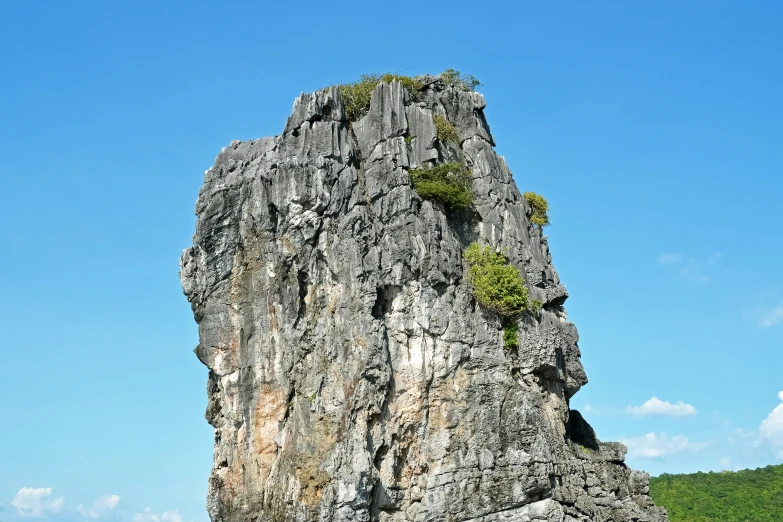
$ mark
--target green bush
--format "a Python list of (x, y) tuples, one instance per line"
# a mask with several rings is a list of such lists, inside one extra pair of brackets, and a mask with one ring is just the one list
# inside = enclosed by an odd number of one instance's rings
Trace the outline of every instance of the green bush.
[(449, 68), (440, 75), (442, 79), (447, 86), (451, 86), (461, 90), (470, 91), (474, 91), (481, 83), (472, 75), (462, 75), (459, 71)]
[(459, 137), (453, 124), (451, 123), (443, 116), (435, 114), (433, 118), (437, 133), (437, 138), (443, 143), (450, 142), (459, 143)]
[(472, 181), (471, 171), (459, 163), (446, 163), (435, 166), (426, 166), (422, 168), (409, 170), (409, 174), (415, 190), (424, 199), (435, 199), (443, 202), (445, 206), (451, 209), (460, 209), (468, 206), (473, 202)]
[(540, 300), (536, 299), (535, 299), (530, 302), (530, 313), (535, 317), (539, 317), (540, 315), (543, 304)]
[(531, 217), (531, 222), (538, 225), (540, 232), (543, 227), (550, 224), (548, 214), (549, 207), (548, 203), (544, 197), (533, 192), (525, 192), (523, 195), (524, 199), (530, 204), (533, 210), (533, 213)]
[(395, 80), (401, 83), (404, 88), (408, 90), (410, 94), (414, 99), (418, 98), (418, 95), (424, 86), (421, 82), (414, 78), (406, 76), (387, 73), (381, 76), (380, 82), (386, 83), (390, 83)]
[(351, 84), (341, 84), (339, 87), (344, 106), (349, 120), (356, 121), (366, 114), (369, 109), (371, 98), (371, 93), (380, 81), (379, 75), (362, 75), (361, 81)]
[(518, 338), (518, 326), (516, 322), (509, 322), (504, 325), (503, 334), (504, 345), (507, 350), (517, 349), (519, 347)]
[[(340, 84), (339, 87), (349, 121), (356, 121), (365, 115), (369, 109), (372, 92), (379, 83), (389, 83), (396, 79), (408, 91), (413, 100), (417, 100), (424, 86), (420, 81), (412, 77), (388, 73), (374, 74), (362, 75), (360, 81), (354, 83)], [(448, 69), (440, 75), (445, 84), (460, 90), (472, 91), (481, 84), (473, 75), (464, 75), (453, 69)], [(459, 141), (456, 137), (454, 139), (445, 141)]]
[(477, 243), (473, 243), (465, 250), (465, 258), (469, 266), (468, 276), (472, 286), (474, 295), (479, 303), (486, 308), (493, 311), (506, 318), (512, 318), (530, 309), (529, 294), (519, 270), (515, 266), (510, 265), (506, 257), (488, 246), (482, 248)]
[(357, 121), (368, 112), (370, 105), (372, 92), (379, 83), (389, 83), (395, 80), (401, 83), (404, 88), (406, 88), (414, 99), (415, 99), (424, 86), (417, 80), (410, 77), (387, 73), (385, 74), (378, 74), (362, 75), (360, 81), (352, 84), (341, 84), (339, 87), (347, 115), (350, 121)]

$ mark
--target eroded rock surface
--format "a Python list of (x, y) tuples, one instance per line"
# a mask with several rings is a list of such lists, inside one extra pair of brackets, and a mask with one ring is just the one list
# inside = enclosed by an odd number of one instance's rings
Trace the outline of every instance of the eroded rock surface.
[[(248, 142), (231, 142), (208, 171), (197, 202), (198, 223), (193, 245), (181, 257), (181, 280), (199, 326), (198, 358), (209, 367), (207, 420), (215, 427), (214, 467), (209, 481), (208, 510), (213, 521), (470, 521), (474, 522), (587, 521), (666, 521), (666, 514), (648, 498), (648, 476), (624, 466), (625, 447), (618, 443), (601, 443), (579, 413), (569, 410), (569, 399), (587, 380), (579, 359), (578, 334), (562, 308), (567, 295), (553, 267), (545, 237), (529, 221), (532, 210), (522, 197), (503, 159), (494, 152), (481, 94), (448, 88), (436, 77), (424, 77), (427, 88), (416, 100), (398, 83), (380, 84), (373, 93), (370, 111), (360, 122), (348, 123), (338, 88), (300, 95), (282, 135)], [(462, 253), (472, 240), (501, 249), (524, 274), (532, 297), (545, 303), (540, 319), (526, 316), (519, 321), (519, 350), (510, 353), (504, 348), (500, 318), (477, 305), (469, 288)], [(447, 212), (439, 203), (419, 199), (407, 171), (427, 162), (463, 161), (473, 172), (474, 206), (458, 213)], [(432, 114), (445, 115), (455, 126), (461, 143), (439, 143)]]

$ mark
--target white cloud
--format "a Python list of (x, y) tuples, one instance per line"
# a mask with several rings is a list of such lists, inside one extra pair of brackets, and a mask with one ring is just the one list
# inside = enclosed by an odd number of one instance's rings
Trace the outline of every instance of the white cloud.
[[(165, 511), (161, 513), (154, 512), (148, 507), (141, 511), (131, 512), (121, 501), (121, 497), (115, 494), (99, 496), (88, 506), (79, 503), (75, 510), (72, 506), (64, 506), (64, 497), (52, 498), (52, 488), (21, 488), (10, 504), (16, 509), (19, 516), (26, 518), (48, 520), (59, 520), (65, 518), (88, 522), (105, 522), (111, 520), (129, 522), (182, 522), (182, 518), (178, 510)], [(0, 504), (0, 511), (2, 511), (2, 504)]]
[(664, 265), (673, 265), (678, 264), (682, 262), (682, 254), (669, 254), (663, 253), (658, 256), (658, 263)]
[(681, 254), (671, 254), (663, 253), (658, 256), (657, 260), (659, 264), (676, 267), (679, 275), (690, 282), (705, 283), (709, 281), (711, 277), (706, 268), (716, 264), (723, 254), (716, 252), (703, 261), (701, 261), (691, 258), (686, 258)]
[(96, 499), (91, 508), (87, 509), (80, 503), (78, 507), (78, 510), (83, 518), (96, 519), (103, 516), (108, 512), (116, 508), (120, 500), (119, 495), (111, 495), (109, 496), (103, 496)]
[(704, 283), (710, 280), (710, 276), (704, 273), (702, 268), (699, 263), (692, 259), (688, 259), (688, 261), (680, 268), (679, 272), (680, 276), (692, 282)]
[(58, 513), (62, 508), (64, 501), (64, 497), (51, 498), (52, 488), (34, 488), (22, 487), (10, 503), (16, 508), (19, 515), (23, 517), (40, 517), (46, 512)]
[(96, 506), (100, 509), (114, 509), (117, 505), (120, 499), (121, 498), (117, 495), (108, 496), (100, 497), (96, 501)]
[(776, 406), (773, 410), (761, 423), (758, 430), (759, 434), (758, 442), (770, 447), (775, 453), (777, 457), (783, 458), (783, 391), (778, 393), (778, 397), (782, 402)]
[(171, 511), (166, 511), (159, 515), (155, 513), (154, 514), (148, 506), (143, 512), (137, 512), (133, 518), (133, 522), (182, 522), (181, 516), (177, 510)]
[(694, 415), (697, 413), (695, 408), (691, 405), (679, 400), (675, 405), (667, 401), (662, 401), (654, 396), (640, 406), (628, 406), (625, 411), (635, 417), (652, 416), (660, 416), (683, 417)]
[(688, 440), (686, 436), (681, 435), (670, 437), (665, 433), (658, 435), (652, 432), (640, 437), (632, 438), (621, 440), (628, 448), (629, 454), (641, 457), (662, 457), (667, 455), (689, 451), (697, 451), (705, 447), (706, 443), (693, 443)]
[(783, 320), (783, 300), (775, 306), (775, 307), (771, 309), (766, 311), (761, 318), (759, 324), (760, 327), (765, 328), (771, 327)]

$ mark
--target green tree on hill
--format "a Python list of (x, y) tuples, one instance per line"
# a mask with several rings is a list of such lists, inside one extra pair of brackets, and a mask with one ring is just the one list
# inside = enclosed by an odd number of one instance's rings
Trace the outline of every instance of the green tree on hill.
[(734, 472), (702, 473), (676, 475), (664, 474), (650, 480), (650, 494), (657, 505), (664, 507), (669, 511), (670, 522), (783, 522), (783, 465)]

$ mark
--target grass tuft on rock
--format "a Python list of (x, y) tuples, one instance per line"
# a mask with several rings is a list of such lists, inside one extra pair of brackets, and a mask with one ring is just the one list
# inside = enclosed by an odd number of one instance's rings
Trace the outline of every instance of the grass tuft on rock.
[(410, 169), (409, 174), (414, 188), (421, 198), (441, 201), (447, 208), (455, 210), (469, 206), (473, 202), (472, 179), (470, 170), (459, 163), (445, 163), (434, 166), (427, 166), (417, 169)]

